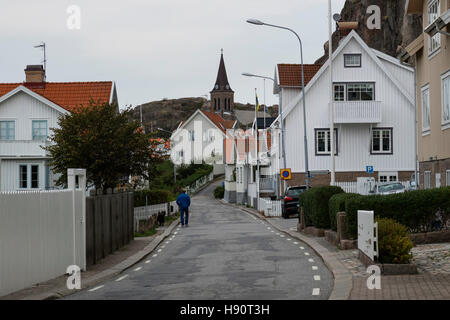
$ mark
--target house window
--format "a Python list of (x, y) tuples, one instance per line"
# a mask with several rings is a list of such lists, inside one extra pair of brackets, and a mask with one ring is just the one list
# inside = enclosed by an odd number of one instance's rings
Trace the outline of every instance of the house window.
[(194, 141), (195, 139), (195, 134), (194, 130), (189, 130), (189, 137), (190, 141)]
[(33, 120), (32, 123), (32, 139), (35, 140), (46, 140), (48, 136), (47, 137), (48, 129), (47, 131), (48, 127), (47, 120)]
[(424, 174), (424, 188), (426, 189), (430, 189), (431, 187), (431, 171), (425, 171)]
[(15, 140), (15, 121), (0, 121), (0, 140)]
[(26, 189), (28, 186), (28, 176), (27, 165), (20, 165), (19, 168), (19, 188), (24, 189)]
[(355, 67), (361, 67), (361, 54), (344, 54), (344, 65), (346, 68)]
[(393, 182), (398, 182), (398, 172), (380, 172), (379, 175), (379, 181), (380, 183)]
[[(315, 136), (316, 151), (316, 155), (330, 155), (331, 153), (331, 140), (330, 129), (316, 129)], [(338, 144), (337, 139), (337, 129), (335, 129), (334, 136), (335, 148), (335, 152), (336, 156), (338, 154), (338, 150), (337, 148)]]
[(381, 183), (384, 183), (388, 181), (388, 177), (386, 176), (380, 176), (380, 178), (379, 179)]
[[(430, 0), (428, 4), (428, 22), (430, 26), (433, 23), (439, 18), (440, 14), (440, 0)], [(432, 54), (440, 48), (440, 33), (438, 33), (432, 37), (429, 37), (429, 46), (428, 50), (430, 55)]]
[(392, 128), (377, 128), (372, 130), (372, 154), (389, 154), (393, 152), (392, 143), (393, 138), (392, 135)]
[(347, 93), (348, 101), (369, 101), (374, 100), (374, 84), (365, 84), (361, 83), (359, 84), (348, 84), (347, 87)]
[(425, 133), (429, 131), (430, 129), (430, 89), (428, 85), (423, 88), (422, 89), (422, 132)]
[(31, 187), (32, 189), (36, 189), (39, 188), (39, 166), (37, 165), (32, 165), (31, 168)]
[(446, 173), (446, 186), (450, 186), (450, 170), (447, 170)]
[(375, 83), (349, 83), (347, 84), (334, 84), (334, 93), (335, 101), (371, 101), (375, 100)]
[(334, 93), (335, 101), (345, 101), (345, 91), (346, 89), (344, 84), (335, 84), (334, 87)]
[(448, 124), (450, 123), (450, 72), (449, 70), (442, 78), (442, 123), (443, 125)]

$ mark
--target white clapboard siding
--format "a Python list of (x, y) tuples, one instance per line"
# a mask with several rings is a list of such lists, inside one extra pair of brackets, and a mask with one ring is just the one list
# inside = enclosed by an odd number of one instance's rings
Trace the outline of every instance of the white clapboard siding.
[(13, 192), (0, 192), (0, 296), (5, 295), (60, 276), (65, 275), (68, 265), (82, 265), (84, 258), (82, 258), (83, 251), (82, 230), (81, 220), (83, 191), (76, 191), (75, 207), (76, 225), (76, 262), (73, 257), (73, 234), (74, 230), (73, 221), (73, 191), (63, 190), (65, 191)]

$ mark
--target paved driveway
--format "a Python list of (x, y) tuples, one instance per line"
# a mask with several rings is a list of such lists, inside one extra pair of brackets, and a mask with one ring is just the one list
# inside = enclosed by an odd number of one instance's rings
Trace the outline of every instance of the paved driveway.
[(89, 290), (82, 291), (67, 297), (67, 299), (172, 299), (195, 300), (201, 299), (212, 300), (246, 299), (251, 300), (304, 299), (328, 299), (333, 285), (333, 277), (321, 260), (306, 244), (280, 233), (264, 222), (241, 210), (221, 203), (211, 197), (215, 185), (211, 185), (192, 199), (190, 227), (176, 229), (156, 250), (140, 263), (122, 273), (114, 279)]

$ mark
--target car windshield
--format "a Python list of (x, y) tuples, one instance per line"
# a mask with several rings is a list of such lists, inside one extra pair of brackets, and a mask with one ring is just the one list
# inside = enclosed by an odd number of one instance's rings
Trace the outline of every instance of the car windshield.
[(378, 187), (378, 190), (380, 193), (393, 191), (400, 190), (404, 189), (404, 186), (400, 183), (394, 183), (392, 184), (382, 185)]
[(305, 189), (297, 188), (295, 189), (289, 189), (287, 192), (287, 196), (293, 197), (297, 197), (298, 196), (305, 191)]

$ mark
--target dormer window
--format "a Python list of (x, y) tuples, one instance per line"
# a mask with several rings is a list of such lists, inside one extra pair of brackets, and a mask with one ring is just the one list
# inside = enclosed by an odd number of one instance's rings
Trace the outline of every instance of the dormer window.
[(360, 54), (344, 54), (344, 64), (345, 68), (360, 68), (361, 66), (362, 55)]

